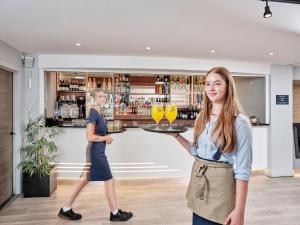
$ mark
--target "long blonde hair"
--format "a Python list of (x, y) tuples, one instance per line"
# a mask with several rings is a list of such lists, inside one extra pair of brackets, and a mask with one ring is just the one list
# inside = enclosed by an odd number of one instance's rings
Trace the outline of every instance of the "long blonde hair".
[[(222, 67), (215, 67), (208, 71), (205, 77), (205, 81), (209, 74), (214, 73), (219, 74), (224, 80), (226, 84), (226, 90), (222, 109), (215, 126), (211, 134), (212, 141), (219, 147), (222, 152), (226, 153), (230, 153), (234, 151), (237, 140), (236, 136), (235, 123), (236, 116), (239, 112), (243, 111), (238, 101), (237, 96), (235, 84), (231, 74), (226, 68)], [(197, 147), (198, 145), (198, 139), (205, 127), (206, 123), (210, 120), (210, 116), (212, 108), (212, 104), (205, 92), (203, 102), (203, 108), (195, 122), (194, 139), (193, 145)]]

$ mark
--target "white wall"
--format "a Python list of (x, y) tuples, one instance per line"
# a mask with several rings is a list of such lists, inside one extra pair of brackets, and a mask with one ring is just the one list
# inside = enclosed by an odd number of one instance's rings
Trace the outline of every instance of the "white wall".
[[(268, 163), (267, 174), (272, 177), (285, 176), (293, 176), (294, 172), (293, 171), (293, 135), (292, 131), (293, 115), (293, 92), (292, 94), (293, 86), (293, 66), (287, 66), (271, 65), (270, 94), (271, 101), (270, 102), (271, 115), (270, 138), (270, 148), (268, 151)], [(276, 95), (289, 95), (289, 105), (276, 105)]]
[(265, 83), (266, 81), (265, 77), (256, 77), (250, 78), (242, 77), (244, 78), (238, 77), (234, 77), (235, 82), (236, 84), (238, 97), (241, 104), (243, 108), (248, 116), (255, 116), (259, 119), (260, 123), (267, 123), (266, 118), (266, 97), (265, 99), (266, 91), (266, 87)]
[(53, 117), (54, 109), (55, 109), (56, 97), (56, 72), (47, 72), (45, 76), (44, 88), (45, 92), (45, 99), (44, 99), (46, 111), (46, 117)]
[(293, 79), (296, 80), (300, 80), (300, 66), (295, 67), (293, 68), (294, 70), (293, 69), (294, 74)]
[(13, 72), (13, 118), (13, 129), (16, 134), (13, 137), (13, 194), (21, 194), (21, 186), (20, 171), (17, 166), (20, 161), (20, 150), (22, 142), (23, 131), (23, 127), (25, 102), (25, 85), (24, 87), (25, 81), (24, 72), (21, 60), (21, 52), (0, 40), (0, 67), (1, 67), (9, 71)]
[(146, 69), (153, 70), (171, 70), (200, 71), (206, 71), (215, 66), (225, 66), (232, 72), (240, 73), (261, 74), (269, 74), (270, 72), (269, 64), (234, 61), (218, 60), (202, 60), (198, 59), (176, 58), (148, 57), (119, 56), (76, 55), (39, 55), (39, 68), (44, 69), (76, 69), (80, 70), (89, 69), (91, 70), (96, 69), (115, 69), (125, 69), (142, 70)]

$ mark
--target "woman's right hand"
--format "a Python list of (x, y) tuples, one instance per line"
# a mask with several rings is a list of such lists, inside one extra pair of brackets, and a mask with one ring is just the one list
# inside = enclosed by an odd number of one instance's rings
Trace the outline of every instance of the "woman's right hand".
[(113, 142), (113, 138), (111, 136), (107, 135), (105, 136), (105, 140), (107, 144), (111, 144)]

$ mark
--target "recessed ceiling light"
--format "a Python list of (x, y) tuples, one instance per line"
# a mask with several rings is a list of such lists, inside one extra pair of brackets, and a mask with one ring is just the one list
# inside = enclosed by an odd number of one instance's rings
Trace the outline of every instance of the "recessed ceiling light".
[(151, 46), (147, 46), (146, 48), (147, 50), (151, 50)]
[(274, 52), (270, 52), (269, 55), (272, 56), (274, 55)]
[(210, 50), (211, 53), (215, 53), (217, 51), (213, 50)]
[(81, 43), (77, 42), (76, 45), (77, 46), (81, 46)]

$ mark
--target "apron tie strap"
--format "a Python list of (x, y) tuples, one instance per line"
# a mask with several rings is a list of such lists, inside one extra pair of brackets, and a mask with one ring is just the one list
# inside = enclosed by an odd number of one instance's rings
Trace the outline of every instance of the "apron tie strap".
[(209, 182), (205, 174), (205, 173), (207, 170), (207, 165), (203, 164), (195, 171), (195, 175), (198, 179), (199, 177), (198, 182), (199, 188), (197, 190), (196, 197), (201, 199), (202, 201), (204, 198), (205, 195), (206, 197), (208, 190), (208, 186)]

